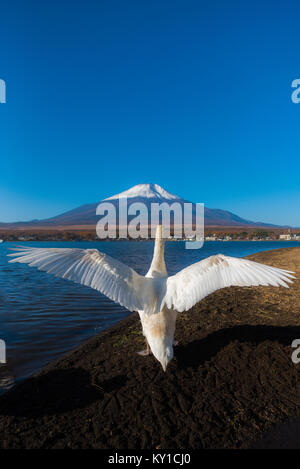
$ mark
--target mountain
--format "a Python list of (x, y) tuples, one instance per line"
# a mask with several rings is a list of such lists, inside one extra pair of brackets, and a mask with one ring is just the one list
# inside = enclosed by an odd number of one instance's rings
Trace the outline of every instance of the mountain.
[[(4, 223), (0, 223), (0, 228), (6, 228), (47, 227), (52, 228), (66, 226), (81, 226), (85, 225), (95, 226), (100, 217), (96, 215), (96, 209), (100, 202), (95, 203), (86, 204), (57, 216), (43, 220), (35, 220), (28, 222)], [(190, 203), (192, 202), (170, 193), (156, 184), (138, 184), (128, 190), (107, 198), (101, 202), (111, 202), (118, 211), (119, 199), (127, 197), (128, 206), (135, 202), (142, 202), (150, 209), (151, 202), (160, 203), (166, 202), (169, 204), (176, 202), (183, 206), (184, 203)], [(250, 227), (274, 227), (279, 226), (258, 222), (253, 222), (240, 217), (228, 211), (217, 209), (212, 209), (205, 207), (205, 226)]]
[(179, 197), (170, 193), (165, 190), (160, 186), (156, 184), (139, 184), (134, 186), (128, 190), (116, 195), (106, 198), (105, 201), (109, 200), (113, 200), (126, 197), (132, 199), (134, 198), (156, 199), (156, 202), (163, 201), (176, 201), (181, 200)]

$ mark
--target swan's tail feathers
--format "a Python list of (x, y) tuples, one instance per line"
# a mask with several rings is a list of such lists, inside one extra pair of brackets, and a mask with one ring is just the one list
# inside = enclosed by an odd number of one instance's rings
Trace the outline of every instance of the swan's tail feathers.
[(159, 240), (163, 238), (162, 234), (163, 236), (163, 228), (161, 224), (159, 224), (158, 226), (157, 224), (156, 231), (156, 235), (155, 239), (158, 240)]

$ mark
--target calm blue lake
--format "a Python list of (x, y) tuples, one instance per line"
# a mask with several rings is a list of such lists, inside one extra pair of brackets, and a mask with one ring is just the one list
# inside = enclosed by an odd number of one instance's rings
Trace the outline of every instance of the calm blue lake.
[[(61, 279), (56, 278), (23, 264), (8, 264), (7, 251), (14, 243), (2, 243), (0, 247), (0, 338), (6, 342), (7, 350), (7, 364), (0, 367), (0, 392), (9, 388), (18, 381), (27, 377), (58, 357), (81, 343), (88, 338), (104, 330), (126, 316), (129, 312), (92, 289)], [(186, 250), (184, 242), (166, 242), (166, 261), (169, 274), (173, 274), (192, 263), (214, 254), (221, 253), (232, 256), (242, 257), (256, 252), (294, 246), (300, 246), (300, 242), (246, 242), (207, 242), (201, 250)], [(96, 248), (126, 263), (142, 274), (146, 273), (152, 258), (153, 242), (33, 242), (21, 243), (37, 247), (49, 247)]]

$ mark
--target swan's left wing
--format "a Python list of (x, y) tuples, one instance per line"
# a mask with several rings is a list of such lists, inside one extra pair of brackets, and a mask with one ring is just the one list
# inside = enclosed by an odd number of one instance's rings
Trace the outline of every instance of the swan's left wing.
[(256, 286), (261, 285), (282, 286), (288, 288), (288, 283), (292, 283), (292, 272), (258, 263), (245, 259), (230, 257), (219, 254), (205, 259), (186, 268), (167, 279), (167, 287), (165, 296), (163, 302), (169, 309), (174, 309), (180, 312), (188, 310), (198, 302), (215, 291), (222, 288), (232, 286)]
[(10, 262), (26, 263), (50, 274), (70, 280), (92, 288), (99, 291), (112, 300), (124, 306), (131, 311), (143, 310), (148, 314), (157, 313), (157, 295), (154, 281), (150, 278), (146, 278), (140, 275), (133, 269), (121, 262), (95, 249), (45, 248), (26, 247), (22, 247), (16, 248), (16, 253), (9, 255), (15, 257)]

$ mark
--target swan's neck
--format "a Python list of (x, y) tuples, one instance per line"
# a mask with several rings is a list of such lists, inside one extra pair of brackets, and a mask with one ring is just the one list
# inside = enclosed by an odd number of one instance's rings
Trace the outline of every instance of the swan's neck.
[(147, 274), (148, 277), (163, 277), (167, 276), (167, 272), (164, 257), (164, 241), (162, 237), (162, 225), (157, 226), (155, 242), (153, 259), (149, 270)]

